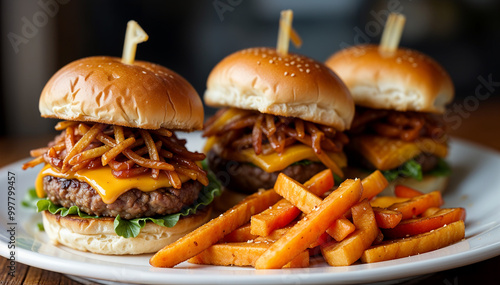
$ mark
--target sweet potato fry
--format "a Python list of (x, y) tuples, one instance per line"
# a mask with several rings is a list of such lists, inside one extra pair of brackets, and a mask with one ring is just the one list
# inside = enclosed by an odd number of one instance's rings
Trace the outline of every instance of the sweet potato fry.
[(354, 224), (347, 219), (342, 217), (338, 219), (327, 229), (327, 231), (326, 232), (337, 241), (341, 241), (345, 238), (350, 234), (355, 231), (356, 228)]
[(391, 229), (387, 229), (383, 231), (385, 237), (390, 238), (401, 238), (415, 235), (430, 231), (451, 223), (461, 220), (465, 220), (465, 208), (451, 208), (449, 209), (442, 209), (438, 211), (434, 214), (430, 216), (421, 218), (409, 219), (403, 221), (395, 227)]
[(329, 240), (331, 240), (331, 239), (328, 233), (326, 232), (321, 235), (320, 235), (318, 239), (310, 245), (309, 244), (309, 249), (313, 249), (314, 248), (320, 246), (325, 243)]
[(362, 261), (368, 263), (383, 261), (410, 256), (427, 252), (444, 247), (464, 239), (465, 230), (464, 221), (457, 221), (430, 232), (426, 232), (412, 237), (400, 239), (384, 242), (365, 250), (361, 258)]
[[(262, 236), (266, 236), (274, 230), (288, 224), (300, 214), (300, 210), (285, 199), (283, 199), (274, 206), (251, 218), (251, 233), (257, 235)], [(333, 187), (334, 182), (332, 173), (330, 169), (322, 171), (315, 175), (304, 184), (308, 191), (318, 196), (322, 195)], [(321, 200), (319, 197), (316, 202), (318, 205)]]
[[(290, 230), (295, 223), (291, 223), (293, 224), (287, 226), (283, 228), (279, 228), (275, 230), (269, 235), (265, 237), (260, 236), (252, 240), (256, 242), (262, 241), (261, 242), (273, 243), (279, 239)], [(319, 238), (308, 247), (310, 249), (318, 246), (324, 243), (330, 239), (331, 240), (327, 232), (326, 232), (319, 236)]]
[(421, 215), (421, 217), (428, 217), (433, 215), (441, 209), (438, 207), (430, 207), (424, 211)]
[(263, 241), (268, 243), (272, 243), (274, 242), (283, 236), (283, 235), (293, 226), (289, 225), (288, 226), (281, 228), (276, 229), (267, 236), (263, 237), (264, 236), (258, 236), (258, 237), (253, 240), (255, 241)]
[(356, 226), (357, 230), (345, 239), (340, 242), (334, 242), (323, 245), (321, 249), (323, 256), (329, 265), (334, 266), (346, 266), (351, 264), (360, 258), (364, 251), (371, 245), (378, 235), (379, 233), (373, 210), (367, 200), (363, 200), (351, 208), (353, 217), (353, 221)]
[(222, 241), (227, 243), (244, 242), (249, 241), (247, 240), (252, 240), (258, 237), (257, 235), (252, 235), (250, 231), (250, 223), (248, 223), (236, 229), (225, 236), (224, 237)]
[(396, 203), (388, 207), (387, 209), (401, 212), (403, 216), (403, 220), (411, 218), (424, 212), (427, 208), (432, 207), (440, 207), (443, 203), (441, 193), (437, 191), (434, 191), (427, 194), (422, 195), (414, 197), (407, 201), (399, 203)]
[(322, 199), (316, 195), (310, 192), (305, 186), (293, 179), (283, 173), (280, 173), (275, 184), (275, 191), (284, 198), (303, 212), (307, 214), (312, 211), (314, 207), (315, 207), (321, 203)]
[(334, 180), (333, 175), (330, 169), (326, 169), (318, 173), (304, 183), (304, 185), (308, 190), (310, 192), (318, 196), (322, 196), (324, 193), (331, 189), (334, 185)]
[(371, 206), (374, 208), (376, 207), (381, 208), (387, 208), (396, 203), (400, 203), (405, 202), (409, 200), (409, 198), (403, 198), (392, 196), (380, 196), (382, 197), (377, 197), (370, 201)]
[(281, 238), (272, 245), (267, 251), (262, 254), (256, 262), (255, 267), (261, 269), (281, 268), (299, 254), (308, 248), (309, 245), (316, 241), (319, 237), (335, 220), (339, 218), (353, 205), (358, 202), (361, 195), (362, 189), (360, 180), (354, 180), (348, 179), (341, 184), (338, 189), (334, 191), (323, 200), (316, 208), (293, 227)]
[(401, 212), (386, 209), (377, 207), (373, 208), (375, 214), (375, 218), (377, 222), (378, 227), (381, 228), (386, 229), (390, 229), (395, 227), (401, 222), (402, 218), (403, 217)]
[(249, 196), (223, 214), (203, 225), (197, 229), (181, 238), (177, 241), (165, 247), (156, 253), (150, 260), (150, 264), (155, 267), (172, 267), (196, 255), (214, 244), (221, 239), (227, 234), (249, 221), (251, 216), (260, 212), (272, 205), (282, 198), (273, 190), (266, 191), (258, 192)]
[(374, 197), (384, 190), (388, 185), (389, 184), (387, 180), (382, 173), (378, 170), (376, 170), (362, 180), (363, 191), (362, 196), (360, 200), (369, 199), (373, 198)]
[(266, 236), (270, 234), (273, 230), (280, 228), (288, 224), (292, 221), (301, 213), (300, 210), (291, 204), (286, 199), (282, 199), (276, 203), (276, 204), (260, 213), (251, 217), (251, 234), (261, 236)]
[[(254, 266), (256, 261), (271, 245), (271, 244), (263, 242), (253, 243), (243, 242), (245, 243), (229, 243), (215, 244), (188, 260), (188, 262), (196, 264), (201, 264), (220, 265), (227, 266), (231, 265), (236, 266)], [(298, 255), (290, 262), (283, 266), (283, 268), (300, 268), (309, 266), (309, 253), (306, 249)]]
[[(275, 185), (275, 191), (286, 199), (292, 204), (299, 208), (303, 213), (308, 214), (323, 201), (322, 199), (309, 191), (301, 184), (289, 177), (283, 174), (280, 174)], [(327, 233), (335, 239), (335, 240), (340, 241), (354, 231), (355, 227), (350, 221), (344, 218), (336, 220), (327, 230)]]
[(407, 198), (413, 198), (417, 196), (423, 195), (424, 193), (414, 189), (407, 186), (401, 185), (396, 185), (394, 190), (394, 194), (396, 197)]

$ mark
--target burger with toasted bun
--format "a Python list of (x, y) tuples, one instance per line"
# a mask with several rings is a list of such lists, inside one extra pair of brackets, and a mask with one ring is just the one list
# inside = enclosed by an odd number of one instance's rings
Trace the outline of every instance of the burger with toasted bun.
[(389, 181), (409, 186), (424, 192), (444, 189), (450, 173), (450, 169), (444, 160), (448, 152), (448, 143), (447, 129), (442, 117), (447, 103), (452, 101), (454, 94), (454, 88), (449, 75), (438, 63), (428, 56), (417, 51), (404, 48), (400, 48), (393, 52), (380, 51), (378, 45), (359, 45), (342, 50), (334, 54), (326, 61), (326, 65), (336, 72), (349, 88), (356, 105), (356, 114), (350, 130), (349, 160), (351, 168), (349, 176), (361, 176), (363, 172), (375, 169), (381, 170)]
[(30, 154), (36, 158), (25, 164), (24, 169), (40, 164), (45, 165), (36, 180), (36, 193), (42, 198), (37, 205), (43, 216), (44, 228), (51, 240), (78, 250), (104, 254), (137, 254), (155, 252), (207, 221), (210, 215), (210, 207), (200, 207), (212, 201), (215, 190), (205, 187), (210, 184), (206, 173), (199, 165), (205, 154), (188, 151), (185, 146), (186, 141), (177, 137), (174, 131), (190, 131), (202, 128), (204, 114), (201, 101), (195, 89), (182, 77), (171, 70), (159, 65), (142, 61), (126, 64), (118, 58), (102, 56), (80, 59), (65, 66), (52, 77), (42, 91), (39, 106), (42, 117), (63, 119), (55, 126), (61, 133), (46, 147), (34, 150)]
[(229, 55), (216, 65), (209, 75), (204, 99), (207, 106), (224, 107), (205, 123), (204, 136), (208, 138), (205, 148), (209, 166), (227, 189), (244, 194), (252, 193), (262, 188), (269, 189), (273, 186), (280, 171), (303, 183), (322, 169), (330, 168), (336, 176), (343, 177), (343, 169), (346, 165), (346, 158), (342, 148), (348, 141), (343, 131), (349, 128), (354, 114), (354, 104), (347, 88), (337, 75), (321, 63), (307, 57), (297, 54), (279, 55), (275, 49), (262, 47), (245, 49)]

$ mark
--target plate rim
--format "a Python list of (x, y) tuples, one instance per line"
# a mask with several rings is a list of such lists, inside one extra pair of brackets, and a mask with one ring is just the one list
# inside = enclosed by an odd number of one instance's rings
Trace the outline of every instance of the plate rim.
[[(162, 278), (167, 278), (176, 284), (208, 284), (207, 276), (211, 278), (213, 283), (230, 284), (237, 282), (241, 284), (255, 284), (255, 282), (264, 282), (281, 283), (283, 274), (275, 274), (268, 270), (258, 271), (250, 269), (251, 274), (222, 274), (223, 279), (213, 278), (214, 274), (206, 274), (204, 269), (193, 268), (185, 269), (197, 271), (201, 274), (190, 274), (191, 279), (185, 278), (185, 272), (183, 268), (163, 269), (137, 267), (137, 265), (124, 264), (127, 269), (126, 274), (121, 276), (123, 278), (109, 278), (110, 274), (104, 270), (96, 272), (93, 263), (90, 267), (86, 262), (79, 260), (69, 260), (21, 248), (16, 249), (17, 262), (31, 266), (60, 273), (112, 281), (143, 283), (144, 274), (148, 273), (154, 276), (159, 272), (158, 277), (145, 281), (160, 284), (152, 279), (161, 279), (162, 283), (166, 282)], [(293, 271), (295, 276), (299, 277), (301, 283), (305, 281), (309, 284), (314, 284), (333, 281), (338, 283), (367, 281), (362, 275), (371, 274), (370, 282), (392, 280), (445, 270), (468, 265), (500, 255), (500, 238), (495, 242), (477, 249), (464, 251), (448, 255), (440, 256), (429, 260), (424, 259), (398, 265), (399, 272), (395, 272), (393, 266), (375, 266), (367, 269), (361, 274), (350, 274), (351, 269), (344, 272), (316, 272), (317, 268), (295, 269), (284, 269), (279, 272)], [(466, 148), (488, 153), (500, 159), (500, 153), (496, 150), (464, 140), (453, 138), (451, 145), (460, 145)], [(0, 173), (12, 169), (20, 169), (19, 166), (26, 158), (4, 166), (0, 168)], [(8, 259), (7, 243), (0, 239), (0, 254)], [(38, 258), (50, 259), (51, 262), (39, 263)], [(468, 243), (467, 238), (449, 247), (459, 246), (462, 242)], [(307, 275), (307, 279), (300, 279), (305, 274)], [(136, 267), (135, 271), (128, 267)], [(224, 270), (219, 272), (230, 271), (232, 270)], [(139, 276), (138, 280), (133, 278)], [(5, 237), (0, 233), (0, 237)], [(332, 281), (331, 276), (334, 276)]]

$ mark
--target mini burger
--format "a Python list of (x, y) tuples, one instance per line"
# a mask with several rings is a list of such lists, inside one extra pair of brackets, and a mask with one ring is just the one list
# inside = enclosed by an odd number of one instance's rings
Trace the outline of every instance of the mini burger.
[(78, 250), (104, 254), (137, 254), (155, 252), (202, 224), (210, 217), (210, 207), (197, 208), (213, 199), (205, 186), (209, 184), (206, 172), (201, 168), (199, 162), (205, 158), (204, 154), (190, 151), (185, 148), (186, 141), (177, 137), (175, 131), (190, 131), (202, 128), (204, 114), (201, 101), (195, 89), (181, 76), (169, 69), (149, 62), (136, 61), (132, 64), (123, 64), (119, 58), (107, 57), (91, 57), (75, 61), (62, 68), (51, 78), (42, 91), (39, 106), (42, 117), (63, 119), (55, 126), (60, 133), (45, 147), (30, 152), (35, 159), (25, 164), (24, 169), (40, 164), (44, 165), (36, 181), (36, 192), (41, 199), (36, 206), (42, 211), (44, 228), (51, 240)]
[(229, 55), (216, 65), (209, 75), (204, 99), (207, 106), (224, 107), (206, 122), (203, 136), (208, 138), (205, 148), (209, 166), (227, 189), (241, 193), (252, 193), (261, 188), (268, 189), (274, 186), (278, 173), (282, 172), (303, 183), (318, 172), (329, 167), (337, 177), (343, 177), (343, 169), (346, 165), (346, 158), (342, 148), (348, 141), (347, 136), (342, 132), (350, 126), (354, 113), (354, 107), (352, 99), (347, 88), (337, 75), (321, 63), (307, 57), (295, 54), (281, 55), (273, 48), (249, 48)]
[(438, 63), (426, 55), (410, 49), (400, 48), (392, 53), (381, 52), (378, 45), (361, 45), (349, 47), (334, 54), (326, 61), (326, 65), (336, 72), (349, 88), (356, 105), (356, 114), (349, 133), (351, 142), (348, 149), (350, 166), (357, 166), (356, 170), (348, 176), (364, 176), (359, 171), (367, 173), (375, 169), (381, 170), (389, 181), (412, 187), (424, 192), (444, 189), (451, 170), (444, 160), (448, 152), (448, 137), (442, 115), (445, 110), (445, 105), (453, 99), (454, 89), (450, 76)]

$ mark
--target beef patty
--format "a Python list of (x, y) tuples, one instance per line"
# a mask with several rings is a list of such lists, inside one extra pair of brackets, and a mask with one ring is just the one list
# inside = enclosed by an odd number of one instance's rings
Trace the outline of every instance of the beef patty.
[(269, 189), (273, 188), (279, 173), (281, 172), (287, 175), (301, 183), (305, 182), (313, 176), (326, 168), (322, 163), (298, 164), (291, 165), (280, 171), (273, 172), (269, 173), (260, 168), (248, 163), (237, 162), (237, 161), (224, 159), (211, 150), (207, 153), (208, 164), (210, 168), (221, 182), (222, 185), (233, 191), (248, 194), (256, 192), (259, 189)]
[(113, 217), (120, 215), (121, 218), (130, 219), (170, 214), (179, 212), (183, 207), (191, 205), (198, 197), (203, 185), (197, 181), (192, 180), (182, 183), (182, 189), (166, 188), (162, 188), (149, 192), (144, 192), (137, 189), (132, 189), (119, 196), (116, 201), (110, 204), (104, 203), (98, 193), (88, 183), (73, 179), (72, 180), (50, 176), (43, 177), (43, 186), (48, 198), (54, 203), (68, 208), (72, 206), (76, 206), (82, 211), (90, 215)]

